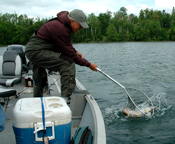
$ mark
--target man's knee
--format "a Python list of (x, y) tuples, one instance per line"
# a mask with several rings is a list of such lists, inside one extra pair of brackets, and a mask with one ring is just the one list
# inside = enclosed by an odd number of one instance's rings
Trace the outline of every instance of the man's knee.
[(68, 66), (70, 67), (65, 67), (63, 71), (61, 71), (61, 86), (62, 96), (65, 97), (69, 97), (72, 93), (75, 88), (76, 84), (75, 77), (75, 63), (73, 63)]

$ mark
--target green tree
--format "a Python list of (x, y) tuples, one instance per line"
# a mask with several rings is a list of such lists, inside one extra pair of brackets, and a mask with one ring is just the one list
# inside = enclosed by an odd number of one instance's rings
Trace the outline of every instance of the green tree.
[(95, 13), (91, 13), (88, 17), (87, 21), (89, 26), (88, 34), (89, 32), (88, 38), (92, 40), (93, 41), (98, 41), (102, 38), (99, 37), (101, 37), (101, 33), (99, 25), (100, 25), (99, 19), (93, 14)]
[(175, 27), (172, 27), (171, 29), (170, 40), (175, 41)]
[(144, 19), (144, 12), (141, 8), (139, 15), (139, 20), (143, 21)]
[(150, 28), (150, 35), (152, 40), (158, 40), (158, 38), (161, 28), (160, 22), (158, 21), (154, 22), (156, 21), (151, 21)]
[(120, 39), (120, 38), (118, 34), (116, 29), (113, 24), (110, 24), (107, 29), (106, 36), (106, 40), (109, 41), (119, 41)]
[(103, 37), (104, 36), (106, 35), (107, 27), (108, 27), (110, 23), (111, 13), (110, 11), (107, 11), (107, 13), (100, 13), (98, 17), (100, 30)]
[(134, 40), (139, 41), (143, 41), (145, 36), (145, 29), (141, 28), (139, 24), (136, 24), (134, 28)]

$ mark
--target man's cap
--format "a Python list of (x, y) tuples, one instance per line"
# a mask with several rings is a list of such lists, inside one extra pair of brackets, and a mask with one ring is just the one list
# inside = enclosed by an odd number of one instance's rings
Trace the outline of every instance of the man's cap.
[(85, 28), (89, 28), (89, 27), (86, 22), (86, 18), (87, 18), (85, 14), (82, 10), (76, 9), (72, 10), (69, 14), (69, 16), (75, 20), (75, 21), (79, 22), (82, 27)]

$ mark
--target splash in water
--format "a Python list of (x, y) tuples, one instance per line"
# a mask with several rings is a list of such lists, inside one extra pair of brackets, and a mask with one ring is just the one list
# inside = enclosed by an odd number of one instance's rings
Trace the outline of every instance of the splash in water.
[(172, 106), (168, 104), (166, 97), (166, 93), (160, 92), (154, 92), (154, 94), (151, 98), (152, 102), (153, 100), (154, 105), (158, 106), (157, 107), (156, 114), (155, 112), (155, 117), (163, 116), (171, 107)]
[[(122, 112), (123, 108), (128, 104), (126, 103), (122, 103), (118, 104), (114, 104), (111, 106), (107, 108), (106, 107), (104, 113), (105, 121), (106, 125), (109, 125), (116, 122), (123, 122), (128, 121), (127, 116), (125, 116)], [(171, 107), (172, 106), (167, 103), (166, 94), (162, 92), (154, 92), (154, 95), (150, 98), (153, 103), (155, 107), (154, 108), (154, 118), (164, 115)], [(145, 110), (143, 109), (148, 108), (148, 106), (147, 102), (142, 103), (144, 104), (139, 105), (139, 108)], [(146, 119), (150, 119), (152, 116), (151, 112), (147, 109), (148, 111), (146, 115), (147, 115)]]

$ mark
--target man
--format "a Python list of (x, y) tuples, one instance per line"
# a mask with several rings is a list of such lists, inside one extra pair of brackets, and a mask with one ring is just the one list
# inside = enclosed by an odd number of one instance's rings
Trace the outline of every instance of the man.
[(76, 84), (75, 79), (75, 63), (81, 66), (85, 66), (89, 67), (92, 71), (97, 71), (97, 65), (93, 63), (90, 63), (84, 59), (84, 56), (74, 48), (71, 42), (71, 33), (77, 33), (81, 29), (88, 28), (86, 21), (86, 16), (82, 10), (76, 9), (70, 12), (64, 11), (57, 14), (57, 18), (55, 18), (47, 22), (38, 29), (31, 38), (27, 44), (25, 52), (27, 57), (33, 65), (33, 78), (35, 83), (34, 90), (34, 97), (43, 97), (43, 89), (45, 85), (47, 76), (45, 69), (53, 71), (59, 71), (61, 78), (61, 93), (62, 97), (69, 97), (72, 93), (75, 88)]

